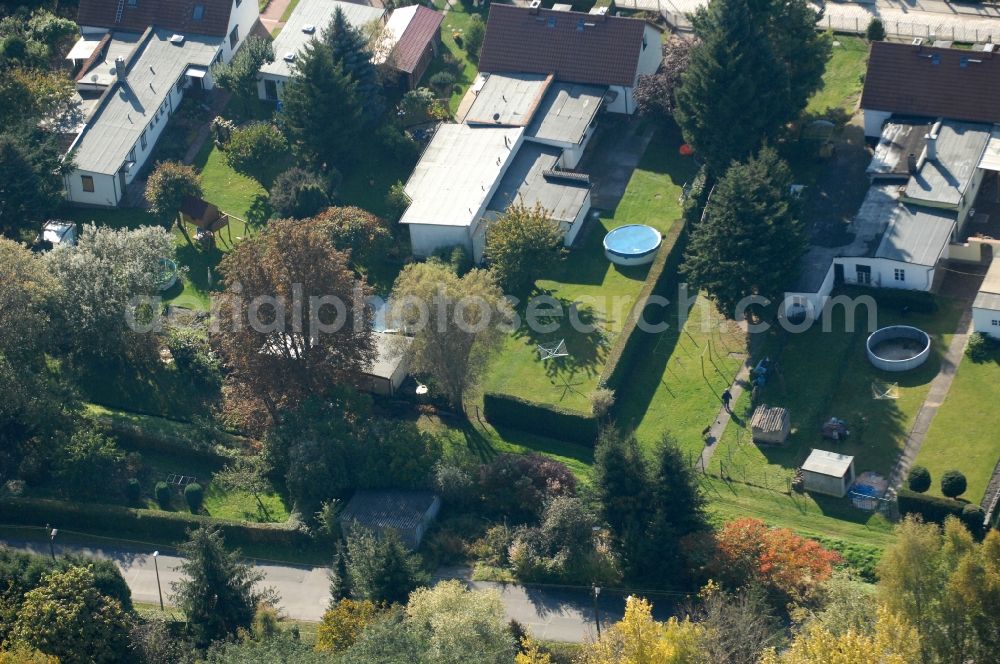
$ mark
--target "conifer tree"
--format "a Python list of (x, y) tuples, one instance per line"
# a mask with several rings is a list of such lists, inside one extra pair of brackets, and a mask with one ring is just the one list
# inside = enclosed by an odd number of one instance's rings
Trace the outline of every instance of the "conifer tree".
[(372, 54), (368, 41), (362, 31), (349, 23), (343, 11), (337, 8), (331, 21), (323, 34), (324, 41), (330, 48), (334, 62), (340, 64), (345, 74), (357, 84), (357, 94), (365, 112), (363, 123), (370, 126), (383, 115), (385, 107), (379, 74), (372, 60)]

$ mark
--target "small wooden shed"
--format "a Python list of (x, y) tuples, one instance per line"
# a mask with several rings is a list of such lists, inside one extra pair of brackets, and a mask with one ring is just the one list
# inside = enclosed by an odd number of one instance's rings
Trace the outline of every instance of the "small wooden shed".
[(198, 197), (186, 196), (182, 202), (181, 211), (183, 220), (203, 230), (216, 231), (228, 225), (228, 216), (224, 214), (214, 205)]
[(804, 490), (838, 497), (844, 497), (855, 478), (854, 457), (825, 450), (813, 449), (801, 468)]
[(754, 443), (774, 445), (784, 445), (791, 430), (789, 411), (785, 408), (760, 405), (755, 410), (751, 418), (750, 426)]

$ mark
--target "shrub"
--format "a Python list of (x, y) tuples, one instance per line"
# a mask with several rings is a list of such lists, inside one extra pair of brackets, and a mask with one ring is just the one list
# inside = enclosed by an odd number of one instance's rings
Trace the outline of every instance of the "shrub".
[(909, 473), (907, 482), (910, 490), (919, 493), (924, 493), (930, 488), (932, 481), (930, 472), (924, 466), (914, 466)]
[(382, 262), (391, 244), (391, 235), (382, 220), (365, 210), (351, 206), (344, 207), (331, 207), (320, 213), (315, 219), (329, 233), (336, 248), (343, 251), (351, 251), (351, 263), (356, 267), (360, 266), (369, 270)]
[(925, 521), (943, 524), (948, 515), (960, 518), (974, 535), (980, 537), (983, 532), (983, 517), (976, 523), (973, 515), (966, 516), (964, 510), (967, 504), (953, 499), (943, 498), (916, 493), (902, 487), (898, 492), (898, 504), (901, 515), (912, 514), (920, 515)]
[(155, 498), (161, 509), (168, 510), (171, 506), (171, 491), (170, 487), (166, 482), (160, 481), (155, 485), (154, 492)]
[(125, 484), (126, 461), (125, 455), (117, 446), (115, 441), (94, 428), (83, 428), (73, 433), (70, 439), (59, 452), (56, 470), (56, 478), (63, 493), (69, 497), (87, 499), (111, 496), (116, 500), (120, 500)]
[(976, 363), (983, 363), (989, 361), (993, 356), (997, 349), (998, 344), (995, 340), (980, 332), (976, 332), (970, 336), (965, 352), (966, 356), (972, 361)]
[(301, 168), (294, 167), (277, 176), (270, 192), (270, 201), (271, 205), (279, 217), (299, 219), (311, 217), (330, 205), (330, 201), (325, 184), (320, 177)]
[(496, 426), (506, 426), (548, 437), (553, 437), (589, 446), (593, 446), (597, 438), (598, 430), (598, 421), (593, 415), (565, 409), (550, 405), (545, 405), (511, 395), (489, 392), (484, 395), (484, 417)]
[(186, 486), (184, 490), (184, 497), (192, 514), (199, 513), (203, 503), (204, 497), (204, 489), (199, 483), (191, 483)]
[(950, 498), (956, 498), (965, 492), (967, 488), (967, 481), (964, 475), (959, 471), (955, 470), (951, 470), (944, 473), (941, 478), (941, 490), (943, 495)]
[(474, 14), (471, 19), (469, 24), (464, 33), (465, 50), (473, 60), (478, 60), (481, 48), (484, 40), (486, 28), (485, 23), (479, 15)]
[(519, 455), (515, 454), (502, 454), (481, 468), (479, 482), (486, 508), (492, 512), (518, 520), (526, 520), (540, 515), (549, 499), (558, 496), (573, 496), (576, 491), (576, 479), (564, 464), (538, 454)]
[(392, 221), (398, 221), (401, 217), (410, 203), (410, 199), (405, 192), (405, 186), (403, 182), (398, 181), (391, 186), (386, 197), (385, 206)]
[(127, 483), (126, 493), (129, 503), (136, 504), (141, 500), (141, 485), (138, 479), (134, 478), (130, 478)]
[(442, 98), (450, 96), (454, 87), (456, 79), (453, 75), (446, 71), (440, 71), (429, 78), (429, 86)]
[(441, 247), (434, 251), (432, 257), (450, 268), (457, 276), (462, 277), (472, 269), (473, 265), (472, 257), (469, 254), (468, 250), (462, 245), (449, 246)]
[(407, 121), (414, 123), (422, 121), (428, 118), (431, 110), (437, 101), (433, 91), (425, 87), (420, 87), (405, 93), (401, 101), (401, 109), (406, 117)]
[(540, 204), (532, 208), (515, 203), (488, 225), (485, 252), (487, 262), (499, 285), (507, 292), (521, 293), (530, 287), (536, 278), (549, 272), (562, 256), (563, 233), (559, 226)]
[(602, 418), (610, 412), (615, 402), (615, 391), (604, 387), (597, 389), (591, 393), (590, 398), (592, 412), (595, 417)]
[(288, 143), (281, 131), (272, 123), (254, 122), (232, 130), (225, 148), (226, 161), (235, 171), (253, 176), (259, 176), (271, 170), (288, 152)]
[(886, 33), (883, 22), (880, 18), (873, 17), (870, 21), (866, 29), (865, 37), (870, 42), (877, 41), (881, 41), (885, 39)]
[(195, 381), (205, 385), (210, 385), (218, 383), (220, 379), (220, 363), (210, 348), (208, 341), (190, 328), (171, 328), (167, 338), (167, 346), (179, 371), (184, 373)]
[(980, 506), (973, 503), (964, 504), (960, 518), (970, 530), (973, 534), (979, 532), (984, 528), (985, 514), (984, 509)]
[(461, 507), (468, 507), (473, 497), (474, 482), (472, 476), (461, 467), (444, 462), (439, 462), (435, 468), (434, 486), (445, 505), (453, 505)]

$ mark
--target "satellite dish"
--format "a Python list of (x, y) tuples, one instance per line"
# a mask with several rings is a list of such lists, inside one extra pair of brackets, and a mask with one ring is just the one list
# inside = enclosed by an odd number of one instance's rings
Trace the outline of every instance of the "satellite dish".
[(97, 83), (99, 79), (99, 76), (95, 73), (93, 74), (92, 74), (90, 78), (93, 83)]

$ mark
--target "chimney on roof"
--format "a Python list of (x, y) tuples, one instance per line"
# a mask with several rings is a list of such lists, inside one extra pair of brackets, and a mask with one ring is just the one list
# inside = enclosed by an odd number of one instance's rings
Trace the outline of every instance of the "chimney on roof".
[(115, 61), (115, 73), (119, 80), (124, 80), (125, 72), (125, 59), (122, 57), (116, 57), (114, 63)]
[(541, 4), (541, 0), (531, 0), (529, 6), (529, 10), (530, 14), (535, 15), (539, 13), (538, 11)]
[(909, 153), (907, 156), (907, 164), (908, 172), (912, 174), (916, 173), (918, 169), (917, 166), (917, 156), (913, 153)]
[(930, 131), (925, 135), (926, 149), (926, 160), (934, 160), (937, 158), (936, 147), (936, 142), (939, 135), (941, 124), (941, 120), (938, 120), (932, 127)]

